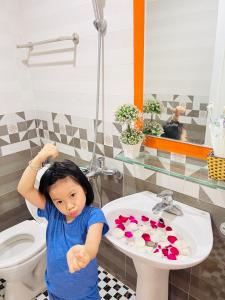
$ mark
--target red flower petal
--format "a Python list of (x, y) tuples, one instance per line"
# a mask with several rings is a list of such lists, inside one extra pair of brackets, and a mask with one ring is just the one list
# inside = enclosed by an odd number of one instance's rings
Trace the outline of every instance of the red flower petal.
[(125, 234), (126, 237), (129, 238), (133, 237), (133, 233), (129, 231), (126, 231)]
[(149, 218), (145, 216), (143, 216), (142, 215), (141, 220), (145, 222), (149, 220)]
[(133, 216), (129, 216), (129, 220), (135, 219), (135, 217)]
[(163, 255), (166, 256), (168, 255), (168, 248), (163, 248), (162, 251)]
[(170, 248), (169, 249), (170, 253), (176, 256), (179, 255), (179, 251), (176, 247), (172, 247)]
[(159, 252), (159, 249), (156, 249), (152, 252), (155, 253)]
[(145, 233), (143, 235), (142, 233), (142, 238), (146, 241), (151, 241), (150, 236), (149, 234)]
[(137, 225), (138, 221), (135, 219), (130, 220), (131, 223), (136, 223)]
[(168, 254), (167, 257), (169, 260), (176, 260), (177, 259), (175, 255), (171, 254)]
[(160, 228), (164, 228), (165, 226), (163, 223), (159, 222), (158, 221), (157, 226)]
[(170, 243), (172, 244), (177, 241), (177, 238), (174, 236), (168, 236), (167, 238)]
[(125, 217), (121, 215), (119, 216), (119, 220), (123, 221), (121, 222), (126, 222), (128, 219), (128, 217)]
[(155, 221), (151, 220), (150, 219), (150, 224), (152, 228), (157, 228), (157, 225)]
[(122, 230), (125, 230), (125, 226), (123, 224), (119, 224), (115, 227), (120, 229)]
[(165, 229), (167, 230), (165, 231), (172, 231), (172, 228), (169, 226), (168, 225)]
[(123, 223), (122, 220), (118, 219), (115, 219), (115, 223), (118, 224), (122, 224)]

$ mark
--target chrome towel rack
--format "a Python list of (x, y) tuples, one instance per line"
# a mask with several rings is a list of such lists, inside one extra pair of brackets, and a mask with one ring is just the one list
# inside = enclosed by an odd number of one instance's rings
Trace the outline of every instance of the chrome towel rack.
[[(75, 66), (76, 60), (76, 49), (79, 42), (79, 37), (77, 33), (73, 33), (72, 36), (62, 36), (57, 38), (45, 40), (37, 42), (31, 43), (33, 42), (29, 42), (25, 44), (19, 44), (18, 43), (17, 48), (26, 48), (28, 49), (27, 58), (21, 61), (27, 66), (30, 67), (55, 66), (56, 65), (68, 65), (73, 64), (71, 65)], [(50, 62), (36, 63), (30, 63), (29, 61), (31, 56), (39, 56), (53, 54), (59, 53), (63, 53), (65, 52), (73, 52), (73, 59), (69, 60), (59, 61)], [(33, 52), (35, 46), (38, 46), (46, 44), (60, 42), (66, 41), (70, 39), (73, 43), (73, 47), (60, 49), (54, 49), (50, 50), (40, 51)]]

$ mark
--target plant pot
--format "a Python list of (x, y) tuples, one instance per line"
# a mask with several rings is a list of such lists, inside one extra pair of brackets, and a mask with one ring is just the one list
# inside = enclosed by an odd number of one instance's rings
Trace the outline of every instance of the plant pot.
[(131, 145), (122, 143), (122, 147), (124, 152), (124, 156), (128, 157), (129, 158), (133, 159), (138, 157), (140, 153), (140, 149), (142, 142), (139, 143), (134, 145)]

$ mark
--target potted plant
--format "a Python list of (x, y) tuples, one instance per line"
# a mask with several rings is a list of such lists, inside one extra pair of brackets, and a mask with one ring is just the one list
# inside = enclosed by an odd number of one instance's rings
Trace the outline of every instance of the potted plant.
[(145, 119), (144, 122), (144, 128), (143, 130), (144, 134), (149, 134), (157, 136), (159, 136), (164, 132), (162, 127), (160, 123), (154, 120), (154, 117), (161, 114), (164, 108), (161, 102), (157, 100), (151, 99), (153, 100), (149, 100), (145, 101), (143, 108), (143, 112), (147, 114), (150, 114), (150, 119)]
[(143, 133), (146, 134), (157, 136), (161, 136), (164, 132), (162, 125), (158, 122), (153, 120), (147, 119), (145, 121), (144, 119), (144, 124)]
[(123, 104), (125, 105), (121, 105), (115, 113), (115, 117), (116, 121), (124, 125), (125, 125), (125, 129), (123, 130), (121, 134), (120, 139), (124, 153), (125, 156), (129, 158), (135, 158), (139, 156), (140, 149), (144, 136), (143, 132), (135, 128), (135, 121), (137, 121), (140, 117), (140, 112), (136, 106), (131, 104)]

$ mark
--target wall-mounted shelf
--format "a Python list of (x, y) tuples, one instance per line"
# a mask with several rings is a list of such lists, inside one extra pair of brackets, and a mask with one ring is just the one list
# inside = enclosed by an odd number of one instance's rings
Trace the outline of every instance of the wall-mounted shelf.
[(129, 164), (135, 164), (154, 171), (162, 173), (192, 182), (207, 186), (213, 188), (217, 188), (225, 190), (225, 181), (218, 181), (208, 178), (208, 172), (207, 165), (206, 161), (202, 161), (190, 158), (186, 158), (186, 161), (181, 163), (181, 162), (174, 161), (167, 157), (150, 155), (147, 151), (141, 152), (139, 157), (135, 159), (131, 159), (124, 156), (123, 152), (119, 153), (115, 158), (116, 159)]

